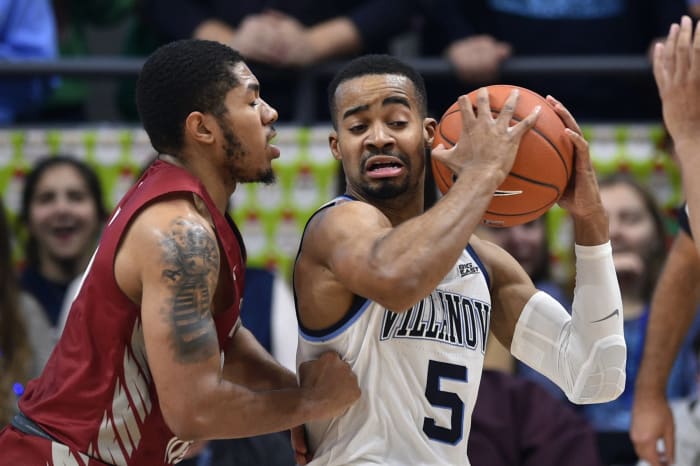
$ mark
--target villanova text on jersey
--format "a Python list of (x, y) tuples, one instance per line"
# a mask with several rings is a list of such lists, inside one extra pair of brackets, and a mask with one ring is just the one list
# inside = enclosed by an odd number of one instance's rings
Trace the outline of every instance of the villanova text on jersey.
[(386, 340), (394, 338), (421, 339), (443, 342), (452, 345), (480, 351), (484, 353), (489, 329), (490, 315), (491, 308), (489, 303), (466, 297), (462, 295), (441, 290), (434, 290), (430, 295), (419, 302), (409, 310), (403, 313), (397, 313), (386, 309), (382, 320), (380, 340)]

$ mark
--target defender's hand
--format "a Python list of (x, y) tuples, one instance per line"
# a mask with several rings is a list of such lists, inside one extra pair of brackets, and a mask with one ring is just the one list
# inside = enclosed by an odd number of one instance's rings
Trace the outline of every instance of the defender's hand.
[(299, 368), (299, 374), (301, 387), (308, 390), (311, 398), (320, 411), (318, 418), (323, 419), (336, 417), (342, 414), (360, 397), (361, 393), (356, 376), (346, 362), (342, 360), (336, 352), (329, 351), (322, 354), (318, 359), (302, 363)]

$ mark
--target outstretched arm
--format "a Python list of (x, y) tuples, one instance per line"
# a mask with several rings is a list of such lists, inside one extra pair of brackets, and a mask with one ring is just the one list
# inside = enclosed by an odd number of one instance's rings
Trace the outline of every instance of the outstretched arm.
[(663, 438), (667, 461), (674, 462), (674, 426), (673, 419), (666, 397), (666, 388), (670, 372), (682, 342), (693, 319), (700, 300), (700, 258), (690, 237), (681, 230), (675, 240), (653, 295), (645, 347), (636, 383), (630, 435), (638, 455), (653, 466), (661, 466), (663, 457), (657, 450), (657, 440)]
[[(138, 277), (142, 324), (148, 363), (158, 395), (163, 416), (169, 428), (182, 440), (243, 437), (285, 430), (310, 420), (337, 415), (360, 396), (355, 378), (346, 364), (330, 353), (300, 370), (302, 377), (302, 387), (291, 386), (291, 378), (284, 369), (275, 369), (246, 331), (239, 328), (232, 345), (240, 354), (229, 354), (234, 360), (223, 371), (216, 329), (212, 314), (212, 304), (217, 287), (220, 259), (216, 237), (209, 223), (198, 213), (189, 199), (176, 198), (150, 205), (135, 219), (121, 247), (116, 266), (116, 275), (124, 277), (122, 267), (133, 267), (131, 275)], [(260, 364), (264, 374), (257, 379), (249, 366), (254, 363)]]
[(689, 209), (691, 229), (694, 233), (696, 247), (700, 250), (700, 184), (696, 181), (700, 173), (700, 28), (696, 28), (694, 34), (692, 20), (687, 16), (683, 16), (680, 25), (673, 23), (665, 42), (657, 44), (654, 56), (654, 75), (662, 102), (664, 122), (673, 140), (676, 153), (680, 162), (684, 189)]

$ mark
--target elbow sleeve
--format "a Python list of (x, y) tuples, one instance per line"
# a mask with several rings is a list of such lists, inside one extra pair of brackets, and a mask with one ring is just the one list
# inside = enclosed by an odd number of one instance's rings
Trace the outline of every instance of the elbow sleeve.
[(606, 243), (602, 245), (586, 247), (576, 245), (577, 267), (573, 311), (571, 317), (559, 303), (546, 293), (538, 292), (526, 304), (516, 325), (511, 348), (511, 354), (545, 375), (560, 386), (572, 402), (580, 404), (599, 403), (609, 401), (618, 397), (624, 389), (625, 381), (626, 347), (624, 338), (622, 305), (618, 282), (613, 265), (610, 244)]

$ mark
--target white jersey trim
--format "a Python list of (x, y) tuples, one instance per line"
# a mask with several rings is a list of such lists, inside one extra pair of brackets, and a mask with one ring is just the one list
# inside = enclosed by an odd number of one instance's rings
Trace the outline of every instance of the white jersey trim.
[(341, 334), (356, 322), (360, 318), (373, 302), (373, 301), (366, 299), (361, 307), (355, 312), (353, 316), (344, 323), (338, 328), (330, 333), (320, 336), (311, 335), (307, 333), (300, 326), (299, 331), (301, 336), (308, 341), (319, 342), (324, 342), (332, 339)]

